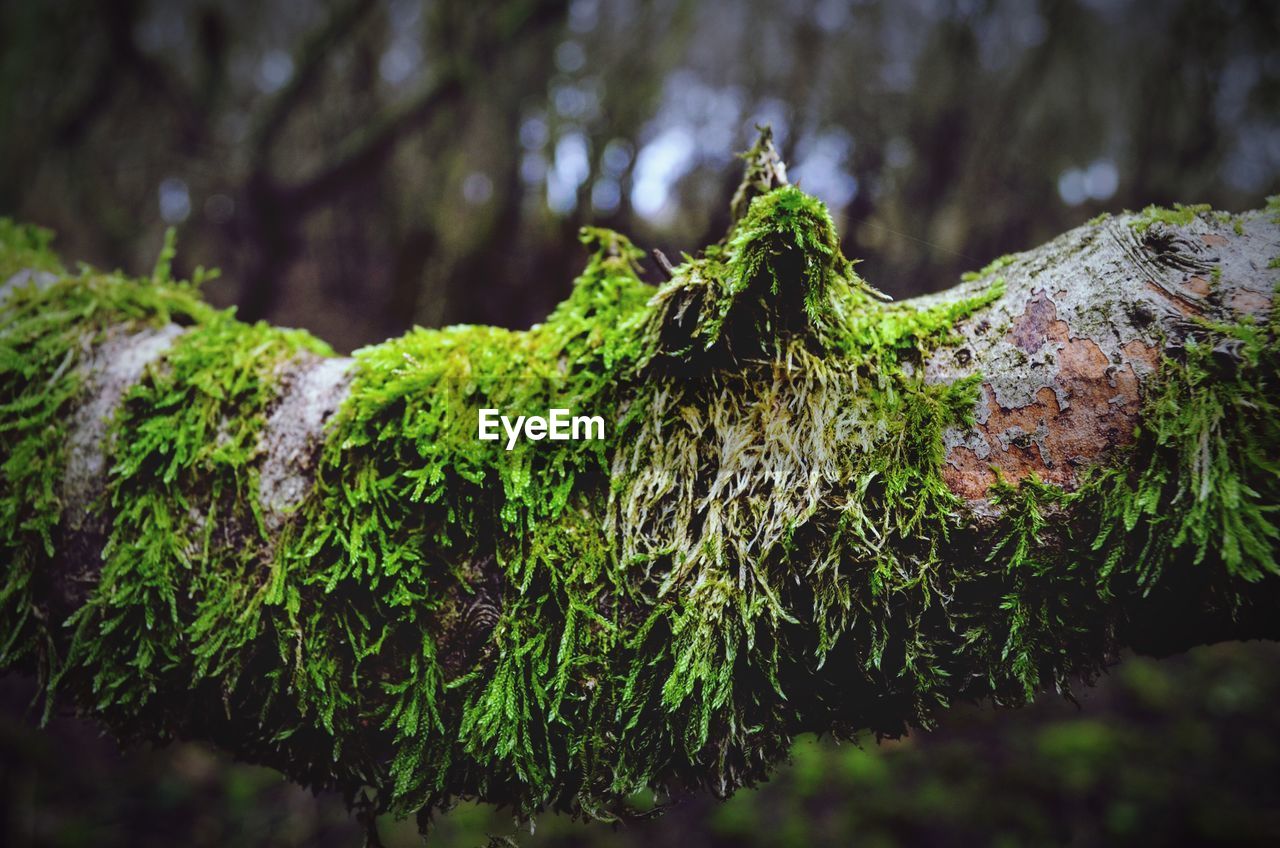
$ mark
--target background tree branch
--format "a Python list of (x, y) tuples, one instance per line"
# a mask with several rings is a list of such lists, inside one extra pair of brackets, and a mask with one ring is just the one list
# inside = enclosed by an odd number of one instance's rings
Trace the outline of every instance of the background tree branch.
[[(149, 282), (93, 273), (66, 279), (35, 231), (6, 230), (3, 389), (4, 664), (41, 671), (49, 704), (76, 705), (127, 738), (201, 738), (310, 784), (342, 788), (358, 806), (423, 816), (456, 795), (609, 818), (638, 787), (732, 789), (764, 777), (797, 731), (893, 734), (938, 720), (956, 700), (1021, 704), (1040, 690), (1090, 680), (1125, 647), (1163, 653), (1222, 638), (1274, 638), (1277, 573), (1274, 274), (1277, 210), (1235, 216), (1187, 207), (1097, 220), (1033, 251), (999, 259), (952, 291), (899, 304), (879, 305), (839, 254), (831, 221), (817, 202), (786, 186), (757, 197), (722, 247), (680, 265), (660, 290), (635, 276), (638, 252), (617, 233), (587, 232), (594, 254), (570, 298), (542, 325), (524, 333), (469, 327), (415, 333), (342, 359), (305, 334), (236, 322), (167, 279), (168, 252)], [(474, 438), (479, 406), (528, 415), (560, 403), (607, 418), (605, 443), (520, 443), (512, 453)]]

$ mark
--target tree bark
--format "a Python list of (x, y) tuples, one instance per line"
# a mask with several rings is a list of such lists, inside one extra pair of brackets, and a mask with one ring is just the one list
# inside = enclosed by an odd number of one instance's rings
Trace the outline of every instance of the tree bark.
[[(458, 796), (607, 817), (625, 814), (625, 795), (643, 786), (729, 790), (762, 778), (798, 731), (893, 734), (936, 720), (957, 699), (1021, 703), (1040, 690), (1090, 680), (1126, 647), (1163, 654), (1215, 639), (1277, 637), (1275, 388), (1278, 211), (1151, 210), (1093, 221), (1037, 249), (1003, 258), (949, 291), (887, 306), (873, 302), (831, 245), (828, 218), (764, 205), (786, 188), (760, 196), (728, 237), (659, 290), (639, 282), (626, 240), (603, 233), (573, 295), (546, 323), (523, 334), (481, 327), (419, 332), (340, 358), (302, 334), (241, 324), (208, 308), (160, 267), (152, 281), (63, 272), (36, 238), (12, 227), (4, 251), (0, 437), (4, 443), (2, 665), (41, 673), (49, 703), (94, 715), (126, 739), (200, 738), (310, 784), (341, 787), (355, 804), (423, 816)], [(537, 400), (607, 417), (604, 442), (479, 442), (476, 410), (533, 415)]]

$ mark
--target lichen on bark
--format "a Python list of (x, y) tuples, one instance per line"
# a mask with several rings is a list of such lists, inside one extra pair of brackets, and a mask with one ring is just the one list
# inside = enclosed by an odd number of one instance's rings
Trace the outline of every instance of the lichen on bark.
[[(856, 274), (821, 203), (776, 179), (752, 194), (724, 240), (685, 260), (658, 289), (640, 280), (638, 250), (621, 234), (584, 230), (590, 257), (569, 298), (529, 331), (470, 326), (415, 331), (340, 359), (304, 333), (242, 323), (201, 303), (191, 285), (170, 281), (164, 256), (151, 280), (61, 270), (40, 233), (4, 223), (0, 265), (10, 280), (0, 330), (2, 666), (36, 669), (46, 682), (46, 702), (91, 712), (124, 738), (200, 737), (308, 783), (339, 788), (369, 810), (429, 816), (460, 796), (511, 805), (524, 816), (550, 806), (604, 819), (626, 814), (628, 796), (639, 789), (730, 791), (763, 778), (798, 732), (898, 734), (933, 722), (954, 701), (986, 699), (1009, 705), (1095, 675), (1126, 645), (1162, 650), (1183, 640), (1273, 634), (1277, 579), (1277, 323), (1255, 277), (1224, 259), (1218, 287), (1190, 300), (1173, 275), (1208, 274), (1188, 239), (1265, 239), (1276, 227), (1257, 214), (1239, 228), (1197, 208), (1093, 222), (1041, 251), (1000, 259), (947, 295), (887, 305)], [(559, 407), (606, 418), (606, 440), (504, 444), (475, 438), (480, 407), (526, 416)], [(104, 344), (143, 338), (177, 322), (164, 346), (150, 343), (115, 405), (91, 405)], [(95, 435), (109, 474), (76, 476), (69, 422), (84, 407), (113, 416)], [(1070, 278), (1099, 251), (1133, 257), (1130, 288), (1115, 294)], [(94, 522), (63, 523), (68, 501), (79, 499)], [(96, 521), (106, 542), (98, 553), (82, 538)], [(1100, 444), (1118, 421), (1128, 437)], [(1160, 632), (1176, 616), (1185, 632)]]

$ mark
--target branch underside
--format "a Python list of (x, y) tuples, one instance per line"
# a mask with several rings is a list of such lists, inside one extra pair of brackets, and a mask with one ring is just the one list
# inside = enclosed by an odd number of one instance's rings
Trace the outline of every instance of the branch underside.
[[(1277, 335), (1271, 308), (1279, 237), (1275, 210), (1235, 216), (1187, 209), (1095, 221), (1035, 250), (1000, 259), (950, 292), (882, 306), (843, 259), (825, 210), (793, 189), (767, 185), (724, 241), (677, 268), (661, 290), (639, 281), (630, 242), (604, 230), (585, 233), (593, 256), (569, 299), (529, 332), (470, 326), (412, 333), (342, 359), (303, 333), (235, 322), (159, 271), (153, 280), (62, 273), (37, 234), (5, 230), (0, 416), (4, 456), (0, 666), (36, 669), (50, 701), (94, 714), (124, 738), (199, 737), (309, 783), (368, 793), (375, 808), (423, 815), (461, 795), (512, 804), (525, 814), (551, 805), (603, 818), (626, 814), (625, 797), (642, 787), (727, 791), (762, 778), (799, 731), (894, 734), (932, 722), (951, 702), (989, 698), (1008, 705), (1097, 674), (1125, 647), (1169, 653), (1206, 640), (1276, 636)], [(607, 419), (604, 441), (487, 443), (475, 438), (479, 408), (516, 416), (562, 407)]]

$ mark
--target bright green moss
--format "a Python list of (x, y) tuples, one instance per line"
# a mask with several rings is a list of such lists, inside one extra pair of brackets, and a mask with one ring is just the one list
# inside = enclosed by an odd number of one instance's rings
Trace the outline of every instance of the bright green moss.
[[(5, 582), (0, 591), (0, 631), (5, 637), (0, 649), (0, 665), (33, 664), (47, 677), (58, 665), (56, 641), (33, 598), (33, 579), (55, 553), (62, 497), (59, 487), (65, 455), (69, 418), (78, 398), (82, 381), (80, 368), (93, 343), (101, 340), (108, 327), (130, 330), (201, 318), (212, 313), (188, 285), (167, 281), (133, 281), (120, 276), (87, 272), (62, 279), (43, 291), (30, 283), (11, 292), (4, 304), (0, 326), (0, 438), (4, 485), (0, 493), (0, 552), (5, 568)], [(49, 234), (0, 220), (0, 266), (15, 272), (28, 267), (57, 273), (60, 264), (47, 250)]]
[(956, 344), (960, 341), (953, 331), (956, 323), (999, 299), (1005, 291), (1004, 277), (995, 277), (985, 289), (970, 297), (949, 300), (926, 307), (889, 304), (873, 310), (860, 311), (851, 315), (846, 325), (848, 330), (839, 344), (847, 356), (872, 362), (883, 358), (893, 365), (909, 359), (921, 357), (939, 347)]
[[(865, 625), (870, 673), (902, 675), (913, 699), (936, 704), (943, 675), (913, 644), (899, 666), (887, 661), (895, 590), (914, 591), (960, 507), (941, 479), (942, 433), (972, 411), (977, 382), (927, 387), (899, 367), (947, 341), (953, 323), (999, 296), (999, 283), (969, 300), (920, 312), (876, 304), (839, 251), (830, 219), (818, 203), (789, 188), (758, 197), (727, 243), (683, 264), (665, 288), (654, 290), (636, 277), (639, 252), (618, 234), (590, 229), (583, 238), (594, 254), (569, 298), (543, 323), (524, 333), (472, 326), (422, 331), (358, 352), (356, 383), (330, 434), (317, 489), (281, 554), (285, 593), (295, 592), (310, 621), (279, 625), (303, 635), (278, 649), (299, 664), (290, 673), (301, 722), (314, 715), (344, 754), (387, 746), (383, 803), (403, 813), (466, 793), (510, 801), (526, 812), (554, 804), (600, 816), (646, 786), (704, 785), (721, 792), (760, 777), (787, 748), (786, 727), (801, 717), (784, 692), (784, 677), (797, 687), (845, 635), (860, 603), (876, 609)], [(506, 446), (475, 438), (479, 408), (531, 415), (558, 406), (606, 417), (607, 440)], [(444, 658), (427, 634), (460, 628), (480, 602), (494, 606), (482, 648)], [(920, 536), (932, 540), (910, 563), (897, 559), (891, 543)], [(862, 555), (876, 559), (876, 579), (864, 585), (843, 563)], [(500, 599), (477, 581), (477, 562), (501, 566)]]
[(62, 274), (62, 266), (55, 254), (49, 249), (53, 236), (52, 231), (34, 226), (18, 224), (8, 218), (0, 217), (0, 284), (9, 279), (13, 274), (26, 269)]
[[(508, 414), (538, 414), (556, 406), (605, 416), (611, 426), (625, 417), (618, 406), (643, 349), (632, 340), (638, 317), (653, 290), (636, 277), (637, 250), (617, 234), (591, 229), (583, 237), (595, 253), (573, 292), (544, 323), (523, 334), (480, 326), (418, 332), (357, 353), (357, 379), (324, 453), (317, 495), (305, 507), (300, 533), (287, 544), (282, 561), (299, 590), (318, 610), (299, 647), (305, 671), (296, 691), (304, 712), (318, 714), (336, 743), (370, 725), (390, 734), (392, 794), (386, 799), (404, 813), (459, 789), (492, 797), (510, 793), (528, 810), (559, 800), (561, 781), (588, 752), (585, 729), (595, 701), (576, 690), (589, 674), (604, 692), (616, 633), (606, 592), (616, 595), (616, 564), (600, 532), (598, 512), (608, 488), (608, 441), (567, 442), (554, 450), (522, 441), (513, 449), (476, 439), (477, 410), (494, 407)], [(507, 590), (483, 662), (446, 669), (429, 634), (462, 620), (475, 588), (467, 584), (474, 563), (491, 558), (501, 565)], [(389, 670), (380, 645), (416, 645)], [(381, 684), (370, 691), (365, 682), (372, 664), (381, 665)]]
[(1135, 232), (1143, 233), (1154, 224), (1158, 223), (1170, 226), (1187, 226), (1199, 214), (1211, 212), (1213, 208), (1208, 204), (1187, 204), (1175, 203), (1173, 208), (1169, 208), (1151, 205), (1142, 210), (1138, 217), (1130, 222), (1130, 226)]
[[(974, 281), (991, 277), (1010, 265), (1017, 257), (1013, 255), (1004, 255), (992, 261), (980, 271), (963, 273), (961, 278), (963, 282)], [(1104, 214), (1090, 221), (1089, 224), (1095, 224), (1107, 219), (1109, 215)]]
[(675, 277), (654, 296), (658, 309), (651, 311), (649, 323), (651, 343), (666, 354), (688, 359), (693, 351), (721, 351), (734, 358), (776, 354), (787, 338), (800, 335), (821, 349), (842, 343), (846, 321), (882, 296), (854, 274), (853, 263), (842, 255), (834, 224), (822, 203), (789, 185), (755, 197), (724, 243), (677, 268)]
[[(225, 699), (237, 692), (250, 650), (261, 630), (261, 609), (270, 591), (272, 574), (259, 562), (269, 543), (259, 503), (257, 461), (264, 411), (274, 396), (274, 369), (304, 349), (322, 355), (331, 351), (304, 333), (236, 322), (231, 312), (215, 312), (177, 338), (162, 367), (151, 369), (124, 399), (114, 427), (115, 451), (108, 496), (115, 523), (105, 553), (96, 593), (69, 621), (74, 630), (65, 678), (88, 686), (80, 696), (120, 727), (141, 726), (143, 735), (162, 734), (192, 712), (183, 698), (153, 698), (160, 689), (201, 695), (210, 687)], [(258, 692), (261, 680), (248, 682)]]

